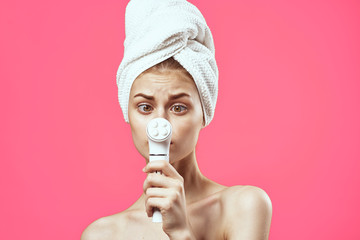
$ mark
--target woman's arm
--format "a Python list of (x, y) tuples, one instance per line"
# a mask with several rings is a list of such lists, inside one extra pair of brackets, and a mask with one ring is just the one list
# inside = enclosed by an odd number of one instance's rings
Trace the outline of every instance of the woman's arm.
[(226, 225), (225, 234), (229, 240), (238, 240), (242, 239), (251, 240), (268, 240), (272, 214), (272, 203), (265, 191), (259, 188), (251, 186), (236, 186), (228, 189), (226, 196), (226, 205), (225, 212), (227, 224)]

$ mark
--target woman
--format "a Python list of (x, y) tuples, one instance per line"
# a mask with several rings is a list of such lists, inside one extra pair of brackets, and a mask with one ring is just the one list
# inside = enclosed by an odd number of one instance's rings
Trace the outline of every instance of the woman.
[[(132, 0), (128, 5), (126, 12), (126, 35), (124, 57), (118, 71), (117, 80), (119, 88), (119, 99), (125, 119), (130, 125), (134, 144), (139, 152), (146, 160), (146, 165), (143, 170), (147, 175), (143, 185), (144, 192), (136, 202), (123, 212), (98, 219), (87, 227), (82, 235), (82, 240), (103, 239), (238, 239), (268, 239), (272, 212), (271, 201), (265, 192), (259, 188), (250, 186), (240, 186), (226, 187), (209, 180), (199, 170), (196, 159), (195, 150), (200, 130), (209, 124), (213, 116), (217, 95), (217, 73), (212, 36), (200, 12), (191, 4), (183, 0)], [(151, 119), (160, 117), (167, 119), (172, 125), (173, 131), (170, 148), (170, 161), (148, 161), (149, 151), (146, 132), (146, 125)], [(163, 222), (159, 224), (151, 222), (154, 207), (161, 211)], [(161, 175), (154, 172), (161, 171)], [(146, 17), (146, 21), (140, 17)], [(143, 29), (139, 29), (140, 23)]]

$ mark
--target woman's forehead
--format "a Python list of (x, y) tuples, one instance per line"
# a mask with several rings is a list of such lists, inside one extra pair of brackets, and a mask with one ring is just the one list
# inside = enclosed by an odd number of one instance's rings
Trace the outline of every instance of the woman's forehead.
[(147, 73), (142, 75), (135, 80), (133, 84), (131, 89), (132, 95), (138, 93), (136, 92), (141, 92), (149, 94), (155, 94), (159, 92), (166, 92), (170, 91), (176, 93), (180, 91), (185, 92), (190, 92), (197, 91), (196, 85), (195, 85), (194, 81), (185, 74), (180, 71), (171, 71), (163, 73)]

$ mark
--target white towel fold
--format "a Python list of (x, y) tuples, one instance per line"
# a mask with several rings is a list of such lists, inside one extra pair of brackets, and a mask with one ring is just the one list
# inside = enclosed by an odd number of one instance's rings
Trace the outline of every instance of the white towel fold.
[(143, 71), (171, 57), (178, 61), (192, 76), (198, 89), (202, 104), (205, 122), (205, 126), (209, 124), (213, 117), (217, 98), (218, 86), (218, 70), (215, 58), (215, 50), (212, 35), (201, 12), (192, 4), (184, 0), (131, 0), (126, 7), (125, 20), (125, 31), (126, 37), (124, 43), (124, 55), (117, 72), (118, 98), (126, 122), (128, 122), (128, 106), (130, 90), (133, 82)]

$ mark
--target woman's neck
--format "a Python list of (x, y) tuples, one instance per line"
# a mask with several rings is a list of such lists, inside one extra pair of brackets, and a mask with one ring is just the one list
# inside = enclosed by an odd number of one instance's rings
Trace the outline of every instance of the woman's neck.
[(196, 159), (195, 150), (185, 157), (185, 158), (173, 163), (172, 164), (179, 174), (183, 177), (184, 181), (184, 187), (186, 198), (187, 203), (189, 204), (198, 200), (202, 198), (206, 193), (207, 187), (211, 181), (204, 176), (201, 172), (198, 166)]

